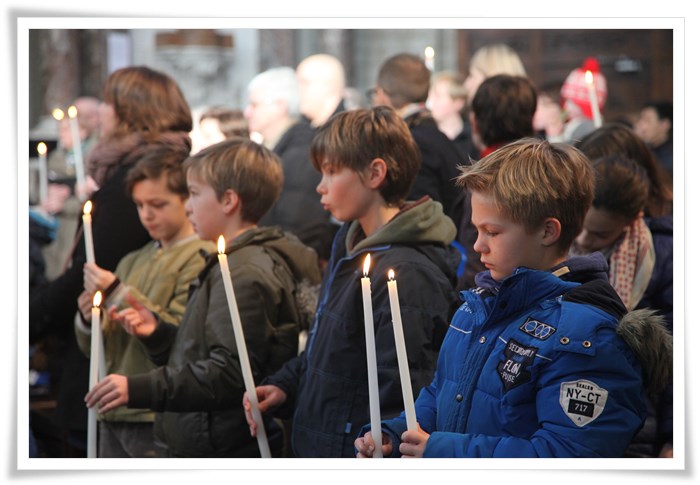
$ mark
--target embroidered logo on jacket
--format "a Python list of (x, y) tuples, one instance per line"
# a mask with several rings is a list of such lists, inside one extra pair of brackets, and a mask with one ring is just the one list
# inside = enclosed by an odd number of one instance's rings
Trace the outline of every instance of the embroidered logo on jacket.
[(586, 380), (576, 380), (578, 381), (565, 382), (561, 383), (559, 401), (564, 412), (571, 421), (578, 426), (581, 427), (595, 420), (603, 412), (607, 399), (608, 391), (600, 387), (593, 382)]
[(505, 359), (504, 361), (499, 361), (497, 368), (499, 377), (503, 383), (505, 391), (506, 392), (517, 386), (529, 381), (531, 375), (526, 368), (532, 364), (539, 348), (526, 346), (510, 338), (505, 347), (503, 352)]
[(555, 328), (547, 324), (533, 319), (528, 317), (528, 319), (518, 328), (527, 334), (540, 340), (545, 340), (556, 332)]

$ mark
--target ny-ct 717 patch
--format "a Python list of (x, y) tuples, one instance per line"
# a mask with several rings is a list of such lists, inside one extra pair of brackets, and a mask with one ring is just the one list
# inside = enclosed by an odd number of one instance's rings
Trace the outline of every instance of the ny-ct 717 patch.
[(539, 348), (527, 346), (511, 338), (508, 341), (503, 352), (505, 360), (499, 362), (497, 366), (498, 373), (506, 392), (513, 388), (530, 380), (531, 373), (527, 369), (533, 362)]
[(595, 420), (603, 412), (608, 396), (608, 391), (593, 382), (586, 380), (579, 380), (575, 381), (561, 383), (560, 390), (560, 404), (564, 412), (571, 421), (578, 426), (581, 427)]

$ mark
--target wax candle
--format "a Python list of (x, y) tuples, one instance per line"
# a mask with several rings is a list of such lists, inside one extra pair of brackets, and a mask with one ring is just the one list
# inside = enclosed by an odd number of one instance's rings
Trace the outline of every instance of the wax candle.
[(39, 181), (39, 204), (43, 203), (47, 199), (48, 187), (47, 162), (47, 147), (44, 142), (40, 142), (37, 146), (37, 150), (39, 157), (38, 175)]
[(408, 430), (417, 430), (417, 423), (410, 375), (401, 316), (398, 296), (397, 283), (394, 277), (394, 272), (392, 268), (388, 273), (389, 279), (387, 283), (395, 339), (395, 343), (399, 369), (406, 419), (407, 427)]
[(431, 71), (435, 70), (434, 69), (434, 60), (435, 52), (432, 46), (427, 46), (424, 51), (424, 60), (425, 66)]
[(88, 263), (94, 263), (95, 259), (93, 241), (92, 233), (91, 216), (92, 203), (89, 199), (84, 205), (83, 210), (83, 229), (86, 253), (86, 258)]
[(85, 186), (85, 174), (79, 129), (77, 117), (77, 109), (75, 106), (71, 106), (67, 109), (70, 120), (70, 126), (73, 144), (73, 154), (75, 163), (76, 175), (76, 183), (81, 186)]
[(262, 458), (270, 458), (271, 454), (262, 417), (259, 409), (255, 385), (245, 342), (244, 334), (236, 301), (226, 254), (225, 253), (225, 240), (222, 234), (218, 240), (218, 258), (233, 327), (242, 372), (245, 386), (251, 407), (251, 411), (254, 420), (257, 426), (257, 440)]
[(602, 126), (602, 120), (600, 110), (599, 108), (597, 95), (594, 84), (593, 75), (590, 70), (585, 72), (585, 81), (587, 85), (588, 89), (589, 97), (589, 101), (591, 106), (593, 117), (594, 126), (598, 128)]
[(368, 383), (370, 412), (371, 434), (375, 444), (375, 449), (373, 454), (373, 458), (382, 458), (381, 447), (382, 440), (381, 429), (381, 423), (376, 356), (376, 350), (374, 334), (374, 325), (371, 295), (371, 287), (368, 275), (371, 259), (368, 253), (364, 261), (363, 274), (361, 281), (361, 286), (363, 303), (365, 330), (368, 377)]
[[(94, 295), (91, 315), (92, 319), (91, 324), (91, 342), (89, 372), (89, 389), (93, 389), (98, 382), (99, 374), (100, 350), (100, 338), (101, 334), (100, 321), (100, 307), (102, 296), (99, 290)], [(96, 458), (97, 454), (97, 404), (88, 409), (88, 415), (87, 458)]]

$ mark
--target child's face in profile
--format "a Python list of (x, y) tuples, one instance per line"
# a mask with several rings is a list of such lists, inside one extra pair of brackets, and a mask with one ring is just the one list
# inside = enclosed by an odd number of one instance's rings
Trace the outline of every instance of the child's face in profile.
[(158, 179), (147, 179), (134, 183), (132, 190), (132, 198), (137, 207), (139, 217), (142, 224), (153, 239), (159, 241), (163, 247), (168, 247), (186, 235), (191, 234), (191, 228), (185, 210), (185, 199), (180, 195), (168, 190), (166, 175), (162, 174)]
[(585, 217), (583, 229), (574, 242), (572, 249), (574, 253), (581, 254), (586, 254), (605, 249), (613, 245), (622, 235), (630, 223), (620, 216), (603, 209), (598, 209), (592, 206)]
[(193, 175), (191, 170), (188, 170), (187, 179), (187, 183), (189, 194), (189, 198), (186, 204), (187, 214), (194, 230), (202, 240), (216, 241), (223, 231), (225, 214), (222, 209), (222, 205), (212, 187), (202, 179)]
[(365, 185), (359, 173), (349, 168), (324, 162), (321, 167), (322, 178), (316, 189), (321, 196), (321, 200), (324, 210), (329, 211), (338, 221), (345, 222), (360, 219), (367, 213), (370, 203), (376, 191), (372, 190)]
[(526, 232), (524, 225), (513, 221), (503, 216), (497, 209), (491, 195), (480, 192), (472, 192), (472, 221), (478, 232), (478, 237), (473, 249), (480, 254), (480, 258), (495, 280), (500, 281), (512, 274), (515, 268), (522, 266), (541, 270), (548, 269), (548, 264), (543, 263), (544, 249), (541, 244), (540, 230), (530, 234)]

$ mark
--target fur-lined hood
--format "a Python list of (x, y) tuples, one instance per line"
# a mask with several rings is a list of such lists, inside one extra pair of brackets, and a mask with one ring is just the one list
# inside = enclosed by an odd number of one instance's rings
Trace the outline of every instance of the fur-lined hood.
[(620, 321), (617, 327), (616, 332), (630, 347), (636, 355), (643, 367), (644, 385), (649, 395), (655, 395), (662, 391), (671, 380), (673, 369), (673, 338), (666, 326), (663, 317), (652, 310), (646, 309), (639, 309), (627, 313)]

